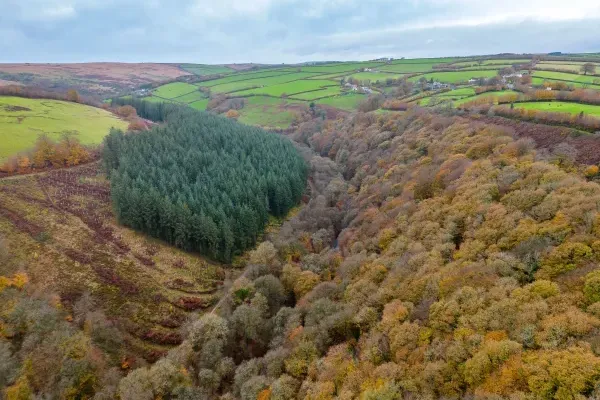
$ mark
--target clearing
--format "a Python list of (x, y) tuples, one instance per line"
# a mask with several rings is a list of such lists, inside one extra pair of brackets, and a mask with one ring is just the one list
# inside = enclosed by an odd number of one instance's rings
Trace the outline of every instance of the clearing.
[(127, 129), (128, 123), (116, 117), (112, 114), (102, 109), (80, 104), (55, 100), (21, 98), (0, 96), (0, 156), (0, 160), (33, 147), (39, 134), (45, 133), (55, 140), (59, 138), (61, 133), (67, 131), (76, 131), (82, 144), (90, 145), (99, 144), (108, 133), (111, 127)]
[(579, 114), (582, 112), (586, 115), (592, 115), (590, 116), (600, 117), (600, 106), (582, 104), (571, 102), (553, 101), (551, 102), (529, 102), (515, 103), (515, 108), (519, 108), (531, 110), (536, 110), (550, 112), (557, 112), (574, 114)]

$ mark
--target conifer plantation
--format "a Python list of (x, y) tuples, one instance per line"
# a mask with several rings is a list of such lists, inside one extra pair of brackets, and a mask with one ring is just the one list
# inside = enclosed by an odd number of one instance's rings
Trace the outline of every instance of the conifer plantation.
[[(305, 163), (289, 140), (255, 127), (246, 126), (224, 118), (186, 108), (156, 106), (162, 109), (153, 118), (166, 122), (144, 133), (127, 135), (115, 129), (105, 140), (104, 165), (110, 177), (113, 206), (120, 223), (166, 241), (185, 250), (195, 251), (225, 262), (255, 244), (270, 216), (283, 216), (299, 201), (305, 188), (307, 172)], [(136, 104), (141, 116), (140, 105)]]

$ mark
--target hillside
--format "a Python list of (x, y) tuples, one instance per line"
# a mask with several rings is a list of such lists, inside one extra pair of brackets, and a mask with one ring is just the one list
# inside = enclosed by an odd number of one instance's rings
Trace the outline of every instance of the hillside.
[(205, 316), (195, 321), (184, 344), (155, 366), (133, 372), (119, 384), (121, 399), (138, 398), (138, 388), (146, 387), (150, 397), (184, 393), (195, 398), (216, 398), (218, 393), (229, 392), (228, 398), (312, 399), (347, 398), (521, 398), (568, 399), (594, 395), (600, 372), (596, 335), (600, 324), (597, 265), (599, 184), (588, 180), (559, 145), (548, 154), (536, 151), (530, 139), (514, 139), (511, 130), (500, 125), (476, 124), (467, 119), (418, 112), (385, 116), (360, 115), (320, 127), (304, 126), (293, 138), (308, 143), (321, 157), (312, 158), (313, 180), (312, 198), (306, 207), (252, 254), (245, 275), (234, 283), (220, 316)]
[(97, 145), (101, 143), (112, 127), (123, 129), (127, 128), (128, 123), (105, 110), (77, 103), (45, 99), (29, 99), (25, 98), (0, 96), (0, 140), (2, 144), (0, 148), (0, 164), (9, 157), (32, 148), (40, 134), (46, 134), (49, 139), (57, 141), (64, 132), (75, 133), (80, 142), (85, 145)]
[(192, 73), (181, 69), (178, 65), (151, 63), (124, 63), (106, 62), (104, 63), (54, 64), (0, 64), (0, 79), (5, 80), (4, 84), (24, 84), (48, 90), (53, 90), (61, 92), (74, 88), (84, 95), (91, 96), (108, 96), (143, 85), (171, 80)]
[[(256, 65), (250, 70), (232, 70), (225, 66), (198, 66), (196, 77), (185, 77), (150, 90), (132, 91), (133, 95), (150, 101), (186, 104), (193, 108), (223, 114), (230, 110), (236, 118), (245, 123), (278, 129), (290, 129), (307, 118), (307, 113), (324, 115), (331, 120), (350, 111), (390, 110), (418, 105), (430, 107), (444, 105), (460, 107), (465, 103), (516, 94), (529, 96), (536, 91), (552, 89), (556, 92), (591, 91), (597, 94), (600, 87), (600, 76), (596, 73), (600, 63), (596, 55), (591, 54), (584, 57), (537, 55), (516, 55), (404, 59), (386, 59), (373, 61), (320, 63), (315, 65), (282, 65), (278, 66)], [(580, 104), (582, 100), (573, 100), (572, 112), (588, 114), (589, 109)], [(555, 96), (543, 99), (555, 100)]]

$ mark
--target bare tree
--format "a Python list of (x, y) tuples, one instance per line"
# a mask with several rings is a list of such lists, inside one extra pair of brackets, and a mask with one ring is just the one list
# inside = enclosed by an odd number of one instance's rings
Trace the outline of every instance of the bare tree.
[(589, 73), (593, 75), (596, 71), (596, 65), (592, 63), (586, 63), (581, 67), (581, 71), (586, 75)]

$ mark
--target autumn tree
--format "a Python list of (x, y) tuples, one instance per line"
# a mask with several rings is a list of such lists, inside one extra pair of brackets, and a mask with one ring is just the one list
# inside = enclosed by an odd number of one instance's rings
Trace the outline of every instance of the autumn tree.
[(80, 102), (81, 99), (79, 94), (76, 90), (72, 89), (67, 92), (67, 101), (74, 102)]

